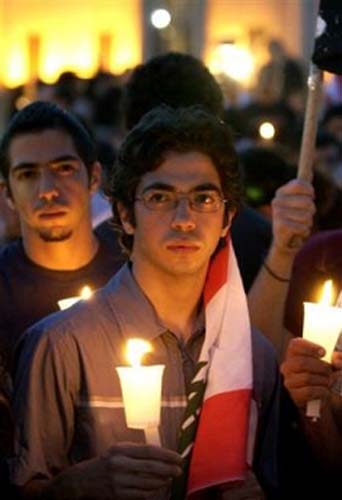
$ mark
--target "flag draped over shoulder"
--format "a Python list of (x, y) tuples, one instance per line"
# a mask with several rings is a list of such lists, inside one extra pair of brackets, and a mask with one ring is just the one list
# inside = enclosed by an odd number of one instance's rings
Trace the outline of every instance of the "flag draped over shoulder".
[[(250, 410), (253, 381), (252, 366), (251, 332), (246, 298), (232, 245), (229, 238), (226, 246), (219, 251), (211, 262), (205, 287), (204, 296), (206, 323), (206, 334), (199, 361), (199, 368), (192, 382), (194, 388), (202, 387), (202, 407), (197, 407), (198, 422), (196, 426), (196, 435), (194, 443), (184, 450), (184, 456), (191, 452), (191, 456), (187, 488), (187, 495), (191, 497), (191, 494), (215, 485), (220, 485), (233, 481), (243, 480), (247, 472), (248, 466), (247, 448), (254, 439), (250, 424)], [(187, 423), (191, 423), (192, 417), (188, 415), (182, 427), (182, 432), (186, 432)], [(190, 405), (196, 398), (196, 390), (188, 396)]]

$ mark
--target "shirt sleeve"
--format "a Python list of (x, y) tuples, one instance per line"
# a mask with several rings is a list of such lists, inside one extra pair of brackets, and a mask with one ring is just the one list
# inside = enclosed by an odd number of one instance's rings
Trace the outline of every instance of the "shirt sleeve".
[(23, 339), (15, 375), (13, 399), (13, 412), (16, 425), (15, 434), (15, 454), (9, 465), (10, 469), (11, 481), (18, 485), (23, 485), (33, 479), (49, 479), (71, 464), (67, 456), (72, 442), (74, 426), (74, 402), (77, 392), (78, 359), (70, 337), (66, 340), (64, 336), (58, 334), (51, 336), (49, 331), (41, 331), (37, 326), (25, 333)]

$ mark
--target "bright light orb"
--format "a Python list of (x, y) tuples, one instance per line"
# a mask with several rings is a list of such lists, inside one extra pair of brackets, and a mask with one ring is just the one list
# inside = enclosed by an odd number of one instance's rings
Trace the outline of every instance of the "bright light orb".
[(223, 42), (216, 47), (212, 61), (209, 65), (211, 71), (215, 74), (223, 73), (234, 80), (241, 83), (246, 83), (249, 81), (254, 70), (254, 62), (253, 57), (249, 50), (241, 46), (237, 46), (234, 42)]
[(171, 16), (168, 10), (164, 9), (158, 9), (154, 11), (153, 11), (151, 15), (151, 22), (154, 27), (158, 29), (163, 29), (167, 27), (170, 24), (171, 20)]
[(261, 124), (259, 128), (259, 133), (262, 138), (266, 140), (270, 140), (274, 138), (275, 132), (275, 128), (273, 124), (269, 122), (265, 122)]

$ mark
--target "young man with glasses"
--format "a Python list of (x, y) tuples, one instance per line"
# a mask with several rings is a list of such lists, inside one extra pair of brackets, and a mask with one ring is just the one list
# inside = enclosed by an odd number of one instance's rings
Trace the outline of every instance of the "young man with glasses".
[[(280, 381), (273, 350), (262, 336), (250, 330), (245, 296), (233, 254), (229, 254), (228, 281), (222, 285), (230, 298), (226, 308), (218, 305), (216, 318), (222, 316), (222, 325), (217, 323), (209, 309), (212, 292), (216, 286), (211, 270), (221, 253), (227, 249), (226, 237), (240, 201), (240, 186), (238, 164), (229, 129), (218, 119), (196, 108), (174, 110), (162, 107), (148, 113), (127, 137), (121, 148), (112, 188), (114, 218), (131, 259), (109, 283), (88, 301), (44, 320), (31, 329), (25, 339), (15, 383), (14, 406), (17, 428), (16, 455), (11, 463), (12, 479), (29, 499), (42, 493), (44, 498), (131, 499), (168, 499), (173, 483), (173, 499), (181, 500), (185, 493), (177, 493), (182, 477), (186, 484), (189, 463), (197, 478), (202, 467), (193, 465), (192, 447), (194, 434), (185, 437), (188, 424), (196, 432), (202, 397), (198, 400), (189, 419), (183, 415), (193, 404), (193, 394), (206, 382), (211, 389), (226, 380), (216, 375), (216, 360), (233, 381), (231, 387), (240, 387), (239, 380), (244, 380), (243, 389), (229, 392), (234, 401), (219, 419), (200, 417), (210, 423), (210, 434), (217, 434), (217, 444), (223, 441), (226, 428), (230, 428), (232, 439), (227, 442), (228, 457), (204, 441), (204, 472), (211, 465), (232, 458), (229, 482), (215, 479), (205, 485), (207, 498), (227, 498), (254, 472), (266, 493), (275, 493), (278, 487), (278, 413)], [(146, 445), (143, 431), (126, 427), (120, 383), (114, 367), (125, 364), (124, 353), (127, 340), (136, 337), (149, 340), (153, 348), (148, 364), (165, 364), (160, 428), (161, 446)], [(236, 330), (243, 332), (243, 346), (226, 357), (224, 349), (239, 340)], [(194, 379), (206, 365), (208, 372), (194, 385)], [(180, 436), (191, 441), (182, 451), (180, 447)], [(216, 327), (220, 332), (215, 342), (208, 342)], [(260, 487), (252, 498), (263, 498)], [(244, 472), (234, 470), (237, 459)], [(209, 357), (198, 365), (204, 351)], [(209, 459), (210, 448), (216, 460)]]

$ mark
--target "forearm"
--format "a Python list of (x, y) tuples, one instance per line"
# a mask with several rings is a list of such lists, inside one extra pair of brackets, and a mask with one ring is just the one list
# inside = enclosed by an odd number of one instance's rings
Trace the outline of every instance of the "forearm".
[(248, 294), (248, 301), (251, 320), (252, 325), (257, 328), (271, 341), (280, 357), (285, 346), (283, 322), (284, 312), (289, 283), (294, 258), (294, 254), (290, 252), (284, 252), (278, 251), (276, 247), (272, 246), (265, 260), (266, 265), (281, 279), (275, 277), (263, 266), (260, 270)]

